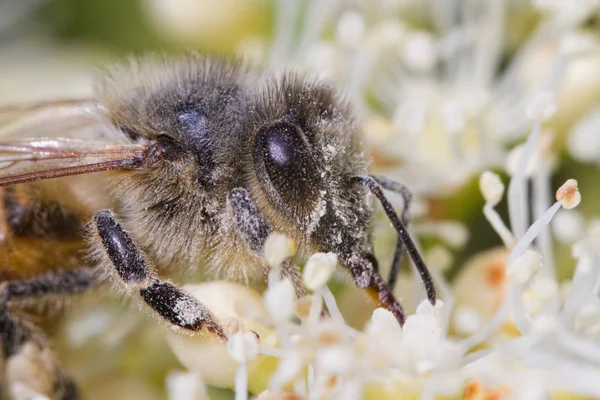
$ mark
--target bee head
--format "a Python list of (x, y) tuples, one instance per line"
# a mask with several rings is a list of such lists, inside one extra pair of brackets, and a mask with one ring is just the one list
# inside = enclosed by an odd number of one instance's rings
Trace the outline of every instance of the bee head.
[(322, 251), (333, 251), (343, 256), (357, 251), (364, 254), (371, 253), (369, 238), (371, 208), (367, 192), (348, 181), (348, 176), (367, 174), (367, 165), (358, 143), (357, 127), (352, 112), (344, 100), (339, 97), (331, 85), (289, 74), (276, 81), (269, 81), (258, 101), (249, 109), (252, 135), (247, 155), (253, 168), (249, 173), (252, 196), (273, 220), (282, 221), (277, 228), (290, 232), (300, 230), (311, 246)]

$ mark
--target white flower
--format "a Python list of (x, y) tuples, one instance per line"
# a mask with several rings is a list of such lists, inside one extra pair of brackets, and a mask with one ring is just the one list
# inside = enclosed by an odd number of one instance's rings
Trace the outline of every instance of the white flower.
[[(568, 225), (576, 214), (558, 214), (553, 227), (565, 243), (572, 243), (578, 264), (569, 292), (561, 297), (554, 264), (554, 247), (548, 227), (558, 210), (576, 207), (581, 199), (576, 180), (569, 180), (557, 191), (555, 204), (548, 195), (555, 151), (542, 127), (552, 116), (558, 122), (565, 101), (558, 89), (574, 57), (593, 50), (594, 41), (579, 32), (578, 25), (593, 14), (596, 6), (581, 1), (553, 0), (537, 4), (545, 12), (527, 44), (503, 68), (506, 18), (513, 9), (500, 2), (481, 2), (478, 12), (461, 19), (461, 25), (454, 25), (454, 8), (440, 4), (430, 21), (436, 28), (424, 32), (375, 10), (366, 15), (357, 2), (352, 8), (330, 1), (301, 3), (280, 1), (278, 9), (277, 39), (273, 47), (272, 65), (288, 57), (342, 83), (363, 122), (375, 159), (399, 161), (388, 168), (390, 175), (415, 189), (416, 204), (427, 204), (427, 195), (444, 193), (482, 172), (479, 185), (486, 203), (482, 211), (504, 243), (504, 248), (483, 252), (464, 268), (452, 289), (439, 271), (431, 269), (442, 300), (433, 305), (423, 300), (401, 328), (390, 311), (377, 307), (363, 331), (350, 328), (327, 285), (337, 263), (334, 254), (314, 254), (304, 267), (303, 281), (314, 294), (296, 301), (292, 283), (272, 272), (262, 303), (269, 314), (255, 319), (275, 330), (276, 342), (244, 344), (242, 332), (232, 336), (230, 351), (240, 363), (266, 353), (279, 359), (276, 370), (269, 377), (269, 396), (279, 396), (284, 388), (303, 398), (358, 398), (375, 384), (382, 398), (459, 396), (464, 385), (478, 397), (542, 398), (559, 388), (584, 396), (600, 397), (600, 383), (596, 380), (600, 364), (597, 284), (600, 235), (583, 232), (582, 223)], [(426, 259), (442, 266), (453, 261), (448, 249), (461, 248), (474, 233), (464, 221), (422, 221), (430, 214), (424, 211), (410, 227), (416, 235), (433, 236), (443, 244), (427, 246)], [(282, 236), (272, 235), (264, 248), (268, 265), (275, 270), (296, 251), (294, 242)], [(596, 151), (591, 123), (570, 136), (582, 159), (592, 160)], [(510, 222), (505, 223), (495, 209), (507, 191)], [(407, 1), (401, 4), (402, 11), (429, 10), (428, 3)], [(507, 189), (499, 177), (490, 171), (504, 165), (512, 178)], [(453, 331), (466, 338), (459, 340), (447, 333), (450, 321)], [(509, 150), (507, 146), (520, 140), (529, 131), (527, 140)], [(236, 375), (236, 387), (243, 389), (243, 380)]]

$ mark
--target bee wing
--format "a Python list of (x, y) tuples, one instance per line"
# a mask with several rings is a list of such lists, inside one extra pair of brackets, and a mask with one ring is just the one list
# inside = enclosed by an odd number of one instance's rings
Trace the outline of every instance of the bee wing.
[(133, 169), (140, 168), (148, 148), (148, 144), (116, 144), (104, 141), (94, 141), (70, 138), (36, 138), (30, 139), (0, 141), (0, 186), (86, 173), (122, 169)]
[(92, 100), (58, 100), (49, 102), (0, 108), (0, 186), (100, 171), (139, 168), (149, 144), (138, 144), (116, 143), (110, 137), (115, 135), (108, 129), (97, 105)]
[(100, 137), (104, 130), (101, 125), (102, 119), (101, 110), (91, 99), (66, 99), (37, 103), (0, 107), (0, 138), (9, 137), (51, 137), (55, 136), (64, 137)]

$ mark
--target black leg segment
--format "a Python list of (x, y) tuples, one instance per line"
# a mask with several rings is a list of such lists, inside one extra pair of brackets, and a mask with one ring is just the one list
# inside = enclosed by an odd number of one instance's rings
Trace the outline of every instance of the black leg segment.
[(112, 266), (124, 283), (134, 290), (138, 291), (141, 298), (156, 314), (169, 323), (190, 332), (200, 331), (203, 327), (225, 339), (225, 334), (208, 309), (195, 298), (172, 283), (163, 280), (153, 272), (152, 266), (123, 227), (118, 222), (110, 210), (102, 210), (95, 216), (94, 221), (99, 236)]
[(98, 233), (108, 257), (114, 266), (120, 277), (127, 283), (141, 283), (149, 277), (149, 271), (143, 258), (132, 240), (122, 227), (116, 220), (113, 214), (110, 210), (102, 210), (95, 215), (94, 220)]
[(264, 244), (267, 238), (272, 231), (254, 203), (251, 200), (247, 191), (242, 188), (237, 188), (232, 190), (228, 198), (234, 213), (236, 225), (240, 235), (250, 249), (260, 255), (262, 254)]
[(86, 267), (76, 269), (46, 274), (34, 278), (18, 281), (9, 281), (4, 284), (5, 297), (7, 302), (14, 302), (22, 300), (28, 300), (50, 296), (63, 295), (74, 295), (84, 293), (102, 283), (98, 276), (96, 268)]
[[(404, 202), (404, 207), (400, 217), (405, 227), (408, 227), (410, 219), (410, 207), (412, 200), (412, 194), (407, 187), (386, 177), (373, 175), (371, 177), (385, 189), (401, 195)], [(404, 247), (402, 239), (398, 236), (392, 262), (388, 277), (388, 286), (391, 292), (393, 291), (397, 282), (398, 274), (400, 269)]]
[(174, 325), (190, 331), (199, 331), (205, 325), (209, 330), (219, 333), (224, 337), (224, 335), (219, 326), (213, 319), (208, 309), (201, 304), (198, 300), (179, 288), (168, 282), (158, 280), (145, 288), (140, 290), (140, 294), (143, 300), (157, 313), (168, 322)]
[(381, 187), (372, 177), (366, 176), (350, 176), (351, 182), (359, 183), (371, 191), (377, 197), (390, 221), (394, 227), (419, 273), (426, 289), (427, 297), (431, 304), (435, 304), (437, 295), (433, 281), (425, 263), (420, 253), (404, 225), (385, 196)]

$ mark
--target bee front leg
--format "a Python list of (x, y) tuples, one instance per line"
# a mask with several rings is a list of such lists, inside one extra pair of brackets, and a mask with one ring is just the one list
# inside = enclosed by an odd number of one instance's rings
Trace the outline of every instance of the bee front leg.
[[(412, 193), (405, 185), (385, 177), (373, 175), (371, 177), (374, 179), (385, 189), (401, 195), (404, 201), (404, 205), (401, 217), (402, 222), (406, 228), (410, 221), (410, 206), (412, 202)], [(402, 240), (398, 237), (395, 248), (392, 262), (388, 277), (387, 285), (390, 291), (394, 290), (397, 281), (399, 270), (401, 265), (404, 246)]]
[[(244, 242), (250, 251), (258, 258), (262, 259), (265, 264), (264, 257), (264, 245), (268, 236), (272, 230), (254, 203), (250, 198), (246, 189), (241, 188), (237, 188), (232, 190), (228, 197), (228, 205), (233, 214), (238, 235)], [(282, 277), (289, 278), (293, 284), (296, 292), (297, 297), (303, 297), (306, 293), (304, 286), (302, 282), (299, 268), (289, 260), (285, 260), (282, 265), (281, 272)]]
[(155, 272), (153, 267), (125, 230), (117, 221), (113, 213), (109, 210), (102, 210), (95, 215), (94, 220), (95, 227), (104, 249), (104, 255), (112, 266), (120, 279), (128, 289), (137, 291), (144, 302), (149, 306), (163, 319), (173, 325), (191, 333), (200, 331), (204, 327), (226, 340), (224, 332), (209, 310), (195, 298), (175, 285), (160, 278)]

